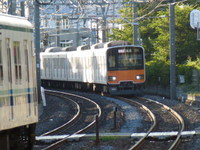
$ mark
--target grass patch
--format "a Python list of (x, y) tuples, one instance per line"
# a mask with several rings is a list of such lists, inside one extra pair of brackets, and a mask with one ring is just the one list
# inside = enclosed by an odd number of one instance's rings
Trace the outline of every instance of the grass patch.
[[(125, 138), (127, 137), (121, 136), (100, 136), (100, 140), (104, 142), (109, 141), (119, 140), (120, 139)], [(91, 137), (90, 140), (96, 140), (96, 137)]]

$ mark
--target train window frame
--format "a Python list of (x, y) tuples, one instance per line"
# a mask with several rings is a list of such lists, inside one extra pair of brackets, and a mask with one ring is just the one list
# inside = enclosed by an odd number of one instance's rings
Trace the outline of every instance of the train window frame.
[(33, 45), (33, 41), (31, 41), (31, 50), (33, 58), (35, 55), (36, 57), (36, 54), (35, 49)]
[[(140, 47), (130, 47), (126, 46), (128, 47), (119, 47), (111, 48), (107, 50), (107, 61), (108, 71), (120, 70), (124, 70), (135, 69), (135, 70), (144, 69), (144, 58), (143, 49)], [(141, 62), (139, 64), (135, 63), (137, 65), (124, 65), (123, 67), (122, 63), (120, 66), (119, 57), (123, 57), (122, 56), (118, 54), (124, 54), (122, 53), (126, 54), (126, 50), (128, 54), (128, 52), (130, 48), (136, 50), (138, 49), (140, 54), (142, 55), (140, 57), (136, 56), (133, 56), (139, 53), (137, 52), (133, 52), (131, 58), (135, 58), (137, 61), (141, 60)], [(115, 56), (112, 61), (110, 60), (110, 56)], [(116, 62), (115, 63), (115, 65), (111, 66), (110, 65), (111, 62)], [(126, 57), (128, 57), (127, 55)]]
[(48, 66), (46, 67), (48, 67), (46, 76), (49, 77), (53, 76), (52, 75), (52, 71), (51, 73), (52, 67), (52, 62), (49, 62), (53, 60), (47, 57), (46, 58), (48, 59), (47, 64)]
[(26, 40), (24, 40), (24, 48), (25, 62), (25, 68), (26, 72), (25, 70), (26, 73), (25, 78), (28, 83), (30, 82), (29, 73), (29, 63), (28, 59), (29, 61), (29, 56), (28, 45), (28, 41)]
[(46, 78), (47, 74), (48, 62), (48, 58), (43, 58), (43, 63), (44, 75)]
[(53, 77), (56, 78), (58, 77), (58, 58), (54, 57), (53, 60)]
[(64, 76), (63, 77), (64, 64), (64, 58), (60, 58), (60, 77), (63, 78)]
[(16, 84), (21, 84), (22, 76), (22, 72), (21, 59), (20, 44), (20, 42), (18, 41), (13, 41), (13, 50), (14, 60), (15, 72), (15, 76)]
[(4, 80), (3, 71), (3, 63), (2, 50), (2, 40), (0, 40), (0, 85), (3, 85), (3, 78)]
[(12, 58), (11, 53), (11, 49), (10, 44), (11, 46), (10, 40), (11, 42), (10, 38), (6, 38), (6, 45), (7, 57), (8, 71), (7, 73), (8, 77), (8, 82), (11, 83), (12, 83), (12, 79), (13, 81), (12, 76), (12, 69), (13, 65), (12, 67), (12, 61), (11, 56)]
[(4, 106), (5, 106), (5, 99), (4, 101), (5, 98), (4, 97), (0, 97), (0, 108)]

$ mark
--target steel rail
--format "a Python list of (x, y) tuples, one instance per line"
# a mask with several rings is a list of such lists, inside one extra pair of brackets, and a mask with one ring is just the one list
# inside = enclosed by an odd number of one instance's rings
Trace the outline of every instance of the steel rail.
[(181, 135), (185, 127), (184, 121), (182, 117), (174, 110), (166, 105), (159, 102), (155, 101), (151, 99), (149, 99), (142, 97), (137, 97), (137, 98), (149, 101), (155, 103), (159, 104), (160, 105), (174, 116), (174, 118), (178, 121), (179, 125), (179, 127), (180, 127), (178, 132), (177, 133), (176, 139), (174, 141), (168, 150), (175, 150), (177, 147), (181, 139)]
[[(43, 149), (41, 150), (51, 150), (55, 149), (64, 143), (67, 142), (70, 137), (77, 134), (81, 133), (94, 126), (96, 122), (96, 120), (93, 120), (92, 122), (83, 128), (70, 135), (63, 139), (58, 141)], [(55, 92), (58, 92), (60, 94), (73, 96), (76, 97), (81, 98), (88, 101), (92, 103), (97, 107), (98, 111), (98, 118), (100, 118), (102, 114), (101, 107), (95, 102), (88, 98), (81, 96), (69, 93), (62, 92), (58, 91)], [(52, 92), (52, 90), (46, 90), (44, 91)]]
[(156, 124), (156, 118), (154, 114), (153, 115), (152, 111), (142, 104), (138, 102), (122, 97), (117, 97), (117, 98), (127, 102), (129, 103), (133, 103), (139, 106), (141, 106), (139, 107), (146, 111), (149, 117), (152, 121), (153, 122), (151, 126), (144, 136), (131, 147), (128, 149), (131, 150), (136, 149), (140, 147), (140, 146), (148, 136), (153, 130), (155, 128)]
[(75, 115), (66, 123), (56, 128), (45, 133), (39, 136), (45, 136), (55, 134), (60, 132), (65, 128), (69, 126), (75, 122), (80, 116), (81, 111), (80, 108), (79, 104), (71, 99), (63, 96), (62, 95), (54, 94), (57, 92), (50, 91), (52, 92), (48, 91), (47, 92), (47, 93), (52, 95), (60, 97), (68, 100), (72, 102), (76, 105), (77, 109), (77, 111)]

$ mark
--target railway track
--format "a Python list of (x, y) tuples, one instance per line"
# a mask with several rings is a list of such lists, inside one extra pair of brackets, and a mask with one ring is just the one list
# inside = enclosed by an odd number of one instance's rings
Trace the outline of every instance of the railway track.
[[(149, 119), (145, 120), (147, 124), (143, 132), (140, 128), (140, 131), (145, 133), (143, 137), (139, 139), (135, 140), (134, 137), (130, 142), (130, 139), (127, 139), (126, 149), (143, 150), (154, 150), (162, 148), (168, 150), (176, 149), (177, 146), (180, 141), (181, 133), (184, 128), (184, 123), (182, 118), (173, 110), (165, 105), (149, 99), (139, 98), (131, 98), (113, 97), (116, 99), (123, 101), (136, 108), (140, 111), (141, 110), (145, 117), (147, 115)], [(65, 144), (71, 136), (81, 133), (87, 133), (88, 128), (91, 128), (95, 123), (95, 114), (98, 114), (99, 118), (101, 114), (101, 110), (98, 104), (99, 100), (95, 100), (96, 98), (97, 97), (87, 96), (87, 93), (84, 94), (84, 102), (81, 100), (79, 100), (80, 96), (82, 100), (82, 96), (68, 93), (62, 92), (55, 92), (48, 90), (47, 93), (56, 96), (60, 96), (63, 98), (67, 96), (67, 101), (74, 101), (71, 99), (76, 99), (74, 105), (81, 110), (77, 110), (73, 117), (75, 121), (70, 120), (60, 127), (42, 134), (45, 135), (53, 135), (62, 134), (69, 135), (65, 138), (55, 143), (44, 148), (44, 150), (49, 149), (57, 149), (61, 145)], [(170, 131), (176, 131), (177, 135), (169, 139), (159, 140), (150, 136), (152, 132), (168, 132)], [(90, 122), (82, 128), (78, 129), (81, 121), (80, 117), (82, 114), (84, 118), (92, 118)], [(81, 108), (88, 108), (92, 112), (87, 113)], [(85, 100), (92, 103), (93, 107), (88, 106), (91, 104), (85, 104)], [(90, 99), (93, 99), (97, 102), (95, 105), (96, 109), (93, 108), (95, 103)], [(101, 119), (105, 117), (101, 117), (100, 121), (102, 123)], [(94, 132), (94, 128), (90, 131)], [(86, 117), (88, 113), (89, 115), (89, 117)], [(103, 136), (102, 132), (99, 134)], [(112, 100), (114, 98), (111, 98), (111, 102)], [(105, 116), (105, 111), (103, 113)], [(114, 102), (112, 102), (115, 106)], [(144, 111), (146, 112), (144, 115)]]
[[(82, 96), (69, 93), (62, 92), (50, 90), (46, 90), (47, 93), (53, 95), (67, 100), (72, 102), (76, 105), (77, 109), (77, 111), (75, 115), (69, 121), (62, 125), (54, 129), (42, 134), (41, 136), (53, 135), (60, 134), (67, 134), (68, 136), (63, 139), (56, 142), (41, 149), (46, 150), (56, 149), (58, 148), (68, 141), (68, 140), (71, 136), (85, 132), (89, 129), (93, 127), (95, 125), (96, 121), (94, 116), (98, 116), (99, 119), (101, 116), (101, 109), (99, 105), (95, 102), (88, 98)], [(87, 121), (85, 124), (84, 121), (87, 117)]]
[(77, 102), (72, 99), (67, 97), (62, 94), (57, 94), (59, 93), (52, 91), (48, 91), (47, 89), (46, 94), (47, 94), (55, 96), (62, 98), (74, 104), (72, 105), (75, 105), (76, 109), (76, 111), (72, 118), (70, 119), (69, 120), (69, 121), (62, 125), (58, 127), (47, 132), (42, 134), (41, 136), (54, 135), (58, 134), (69, 127), (71, 125), (76, 121), (77, 121), (80, 116), (81, 113), (80, 106)]
[[(181, 116), (172, 109), (169, 107), (163, 104), (149, 99), (141, 98), (134, 98), (134, 100), (129, 99), (125, 98), (118, 98), (131, 103), (136, 103), (144, 107), (148, 114), (151, 114), (152, 126), (144, 136), (132, 146), (128, 149), (131, 150), (150, 150), (154, 150), (158, 149), (159, 150), (162, 146), (162, 149), (171, 150), (176, 149), (180, 141), (181, 135), (184, 129), (184, 122)], [(177, 135), (172, 139), (165, 141), (159, 141), (151, 139), (148, 139), (148, 135), (152, 132), (167, 132), (170, 131), (177, 131)], [(147, 107), (148, 109), (145, 108)]]

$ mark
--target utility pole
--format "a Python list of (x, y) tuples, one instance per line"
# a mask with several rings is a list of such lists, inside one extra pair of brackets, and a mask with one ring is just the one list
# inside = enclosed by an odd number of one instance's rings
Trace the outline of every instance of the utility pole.
[[(106, 31), (107, 27), (105, 26), (107, 26), (106, 21), (106, 15), (105, 6), (103, 6), (102, 11), (103, 16), (102, 21), (103, 21), (102, 26), (102, 41), (103, 43), (107, 41), (106, 36)], [(105, 1), (102, 2), (105, 4)]]
[[(60, 16), (57, 16), (56, 21), (56, 35), (57, 33), (56, 41), (57, 45), (56, 43), (57, 47), (60, 47)], [(59, 11), (59, 5), (56, 5), (56, 11)]]
[(8, 0), (8, 8), (9, 6), (8, 10), (8, 14), (15, 15), (16, 15), (16, 0)]
[[(115, 20), (115, 3), (114, 5), (115, 0), (112, 0), (113, 4), (113, 9), (112, 7), (113, 10), (112, 15), (113, 15), (112, 19)], [(113, 22), (112, 27), (114, 30), (114, 26), (115, 24), (113, 20)]]
[(176, 99), (176, 68), (175, 53), (176, 55), (175, 46), (175, 0), (171, 0), (170, 7), (170, 28), (169, 26), (170, 34), (170, 97), (171, 101), (172, 99)]
[(37, 79), (37, 87), (38, 99), (40, 103), (41, 101), (41, 85), (40, 70), (40, 55), (39, 57), (40, 53), (40, 11), (39, 7), (40, 5), (39, 3), (35, 1), (34, 4), (35, 8), (34, 6), (34, 22), (35, 28), (34, 37), (34, 41), (36, 56), (36, 63)]
[(99, 21), (100, 20), (96, 19), (96, 43), (99, 43)]
[(133, 4), (133, 38), (134, 40), (133, 41), (134, 45), (138, 45), (138, 33), (137, 35), (138, 28), (136, 22), (134, 22), (137, 17), (137, 2), (134, 1)]
[[(77, 45), (76, 44), (77, 48), (79, 46), (82, 45), (80, 43), (80, 39), (79, 28), (79, 20), (77, 20), (77, 27), (76, 31), (77, 29), (76, 38), (76, 43)], [(80, 44), (80, 45), (79, 45), (79, 44)]]
[(52, 1), (53, 0), (48, 0), (48, 2), (43, 0), (35, 0), (34, 3), (34, 24), (35, 28), (34, 37), (34, 41), (36, 57), (36, 63), (37, 79), (37, 87), (38, 101), (41, 102), (41, 85), (40, 68), (40, 8), (39, 10), (40, 5), (49, 5)]
[[(103, 3), (99, 4), (101, 8), (102, 14), (102, 22), (101, 26), (102, 34), (102, 40), (103, 44), (105, 42), (107, 42), (107, 15), (109, 8), (110, 4), (108, 3), (104, 0), (102, 0), (102, 2)], [(107, 4), (107, 8), (106, 10), (106, 6)]]
[(26, 16), (25, 15), (25, 10), (24, 1), (22, 1), (21, 3), (20, 1), (21, 14), (22, 17)]

